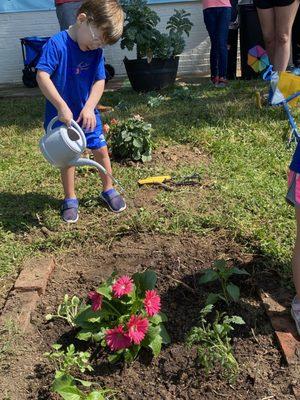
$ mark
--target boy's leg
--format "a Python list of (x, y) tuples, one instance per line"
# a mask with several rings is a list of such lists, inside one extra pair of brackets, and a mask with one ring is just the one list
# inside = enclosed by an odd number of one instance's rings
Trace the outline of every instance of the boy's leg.
[(62, 218), (65, 222), (72, 223), (77, 222), (78, 218), (78, 201), (76, 197), (75, 190), (75, 167), (66, 167), (68, 168), (61, 169), (61, 178), (63, 186), (65, 196), (64, 200), (62, 204), (61, 211)]
[[(103, 173), (104, 172), (99, 171), (99, 174), (102, 181), (103, 186), (103, 190), (100, 196), (103, 201), (107, 204), (111, 211), (118, 213), (126, 209), (126, 203), (122, 197), (113, 187), (112, 181), (110, 177)], [(107, 146), (104, 146), (98, 149), (92, 149), (94, 156), (96, 161), (100, 164), (106, 169), (108, 173), (112, 174), (111, 164), (108, 152)]]
[[(94, 156), (96, 161), (100, 164), (106, 169), (108, 173), (112, 174), (112, 169), (107, 146), (105, 146), (98, 149), (91, 150)], [(113, 187), (112, 181), (110, 177), (102, 172), (103, 171), (99, 171), (99, 174), (102, 181), (103, 187), (103, 191), (105, 192), (109, 190)]]

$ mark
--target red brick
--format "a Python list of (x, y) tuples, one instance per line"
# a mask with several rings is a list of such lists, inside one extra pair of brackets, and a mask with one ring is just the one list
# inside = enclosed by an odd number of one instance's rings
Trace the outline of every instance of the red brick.
[(54, 258), (45, 257), (43, 258), (33, 258), (27, 261), (24, 266), (19, 276), (14, 285), (15, 290), (20, 291), (30, 291), (37, 290), (39, 295), (40, 295), (45, 293), (46, 287), (51, 274), (53, 272), (55, 265)]
[(298, 334), (293, 320), (290, 314), (290, 297), (289, 293), (283, 293), (284, 289), (282, 288), (276, 288), (273, 290), (269, 289), (268, 293), (260, 291), (260, 296), (275, 332), (275, 333), (284, 356), (288, 364), (299, 361), (298, 356), (300, 349), (300, 338)]
[(10, 295), (3, 310), (0, 321), (3, 324), (7, 320), (11, 320), (17, 324), (20, 330), (24, 332), (29, 330), (31, 323), (31, 314), (36, 308), (39, 298), (38, 292), (34, 290), (35, 291), (21, 292), (13, 291)]

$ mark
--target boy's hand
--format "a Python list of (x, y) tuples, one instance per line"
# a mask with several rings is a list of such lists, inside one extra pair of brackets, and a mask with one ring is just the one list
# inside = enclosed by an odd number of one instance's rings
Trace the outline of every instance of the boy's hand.
[(71, 111), (67, 105), (58, 109), (58, 116), (59, 120), (67, 125), (67, 127), (70, 127), (71, 125), (71, 120), (73, 119), (73, 115)]
[(82, 121), (82, 128), (86, 130), (87, 132), (94, 131), (94, 130), (96, 126), (96, 117), (93, 108), (85, 107), (84, 107), (81, 112), (76, 122), (79, 123)]

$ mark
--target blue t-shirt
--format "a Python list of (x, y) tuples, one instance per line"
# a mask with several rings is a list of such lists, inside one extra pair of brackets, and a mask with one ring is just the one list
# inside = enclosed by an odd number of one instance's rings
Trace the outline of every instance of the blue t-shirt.
[(290, 169), (297, 173), (300, 173), (300, 142), (298, 142), (297, 146), (295, 151), (290, 165)]
[[(94, 82), (106, 79), (105, 73), (104, 60), (102, 49), (98, 49), (89, 51), (82, 51), (74, 40), (69, 35), (66, 31), (62, 31), (50, 38), (44, 46), (40, 59), (36, 67), (39, 70), (49, 73), (51, 79), (59, 93), (72, 111), (74, 120), (76, 121), (89, 96)], [(52, 118), (57, 115), (57, 110), (47, 99), (44, 124), (45, 130)], [(95, 131), (102, 132), (101, 120), (98, 110), (95, 110), (97, 125)]]

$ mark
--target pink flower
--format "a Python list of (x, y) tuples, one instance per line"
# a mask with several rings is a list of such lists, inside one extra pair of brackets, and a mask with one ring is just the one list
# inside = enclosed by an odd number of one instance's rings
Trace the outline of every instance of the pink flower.
[(131, 278), (125, 275), (124, 275), (116, 281), (112, 287), (112, 289), (114, 296), (118, 298), (122, 297), (122, 296), (130, 293), (133, 289), (133, 282)]
[(103, 132), (104, 134), (108, 134), (110, 130), (110, 128), (108, 124), (106, 122), (103, 126)]
[(88, 293), (89, 300), (90, 299), (92, 302), (92, 310), (95, 312), (101, 309), (102, 305), (102, 295), (101, 295), (95, 291), (92, 291)]
[(111, 119), (110, 123), (111, 121), (111, 125), (117, 125), (118, 124), (118, 120), (114, 118), (112, 119)]
[(128, 334), (133, 343), (139, 345), (140, 343), (144, 338), (149, 326), (149, 321), (141, 316), (138, 316), (132, 315), (127, 325), (128, 329)]
[(152, 316), (156, 314), (160, 311), (161, 305), (160, 298), (156, 291), (157, 290), (148, 290), (147, 289), (146, 294), (144, 301), (144, 305), (146, 309), (147, 314), (150, 316)]
[(123, 327), (124, 326), (120, 325), (112, 329), (107, 330), (106, 333), (106, 342), (109, 347), (112, 351), (114, 351), (130, 347), (131, 343), (131, 340), (128, 334), (123, 331)]

